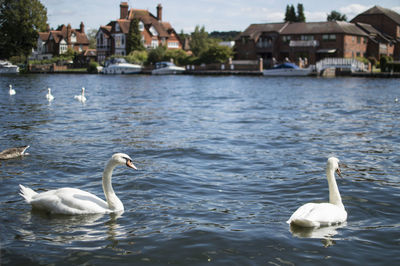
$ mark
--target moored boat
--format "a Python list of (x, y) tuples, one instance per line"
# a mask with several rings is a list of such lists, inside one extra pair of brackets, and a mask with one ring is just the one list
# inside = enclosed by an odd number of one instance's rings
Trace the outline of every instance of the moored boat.
[(121, 58), (113, 58), (105, 63), (105, 65), (101, 73), (106, 74), (136, 74), (141, 72), (142, 70), (142, 66), (137, 64), (132, 64), (128, 63), (125, 59)]
[(19, 67), (10, 63), (11, 62), (0, 60), (0, 74), (5, 73), (19, 73)]
[(263, 75), (266, 76), (305, 76), (310, 75), (313, 69), (310, 65), (308, 68), (301, 68), (296, 65), (295, 64), (286, 62), (281, 64), (276, 65), (272, 68), (263, 70)]
[(152, 74), (157, 75), (163, 75), (176, 74), (180, 74), (184, 72), (185, 70), (185, 68), (176, 66), (176, 65), (171, 62), (159, 62), (154, 66), (156, 67), (153, 71), (152, 69)]

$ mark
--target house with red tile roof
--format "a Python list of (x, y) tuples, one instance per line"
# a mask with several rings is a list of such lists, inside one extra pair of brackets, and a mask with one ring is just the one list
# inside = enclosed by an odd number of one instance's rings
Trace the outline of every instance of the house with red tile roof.
[(99, 62), (103, 61), (111, 55), (127, 55), (126, 50), (126, 41), (132, 19), (139, 19), (139, 28), (142, 38), (142, 42), (145, 48), (156, 48), (159, 46), (165, 46), (169, 49), (182, 49), (182, 44), (178, 35), (170, 23), (162, 20), (162, 8), (161, 4), (158, 4), (157, 9), (157, 16), (154, 15), (147, 10), (141, 9), (137, 9), (131, 8), (129, 11), (129, 6), (127, 2), (122, 2), (120, 5), (120, 18), (114, 21), (109, 22), (106, 26), (101, 26), (96, 34), (97, 44), (97, 57)]
[(56, 30), (49, 30), (45, 32), (39, 32), (37, 43), (37, 49), (34, 53), (35, 57), (39, 59), (49, 58), (66, 53), (69, 48), (79, 53), (82, 53), (87, 50), (89, 45), (89, 41), (85, 33), (84, 25), (82, 21), (79, 29), (73, 29), (69, 23), (67, 26), (63, 25), (59, 26)]

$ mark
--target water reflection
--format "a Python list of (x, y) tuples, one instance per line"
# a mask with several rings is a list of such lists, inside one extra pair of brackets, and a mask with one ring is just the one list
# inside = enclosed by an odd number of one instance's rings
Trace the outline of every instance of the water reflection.
[(293, 236), (300, 238), (306, 238), (321, 239), (322, 244), (326, 247), (332, 246), (336, 244), (335, 240), (337, 240), (340, 238), (334, 238), (332, 237), (338, 234), (337, 228), (338, 229), (343, 227), (347, 224), (346, 222), (341, 224), (332, 226), (327, 226), (316, 228), (309, 228), (301, 227), (294, 225), (290, 225), (290, 232), (291, 232)]
[[(85, 243), (96, 241), (109, 241), (111, 242), (110, 246), (116, 245), (118, 237), (126, 233), (118, 223), (117, 220), (123, 213), (113, 214), (102, 214), (80, 215), (71, 216), (69, 215), (59, 215), (49, 214), (42, 211), (33, 210), (21, 218), (26, 226), (18, 229), (19, 235), (14, 236), (20, 240), (33, 241), (48, 241), (54, 244), (68, 244), (70, 249), (78, 248), (81, 249), (85, 249)], [(101, 246), (94, 247), (86, 247), (90, 249), (99, 249)]]

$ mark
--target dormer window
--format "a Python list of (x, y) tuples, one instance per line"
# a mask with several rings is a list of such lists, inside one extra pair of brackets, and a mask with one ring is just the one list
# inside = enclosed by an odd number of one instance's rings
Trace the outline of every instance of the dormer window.
[(76, 42), (76, 35), (77, 34), (73, 33), (71, 35), (71, 41), (72, 43)]
[(139, 24), (139, 31), (143, 31), (144, 29), (144, 25), (142, 21), (140, 21)]
[(152, 25), (150, 28), (151, 35), (152, 34), (154, 36), (158, 36), (158, 32), (156, 30)]

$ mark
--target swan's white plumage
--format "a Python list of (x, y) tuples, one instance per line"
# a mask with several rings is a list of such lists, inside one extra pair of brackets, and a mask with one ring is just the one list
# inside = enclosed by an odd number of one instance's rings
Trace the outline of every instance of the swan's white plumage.
[(122, 153), (118, 153), (113, 155), (107, 164), (103, 173), (103, 188), (106, 199), (106, 201), (88, 192), (78, 189), (69, 187), (46, 191), (47, 192), (37, 193), (31, 189), (20, 185), (20, 195), (24, 198), (27, 203), (31, 204), (33, 208), (57, 214), (68, 214), (72, 215), (79, 214), (108, 213), (124, 211), (124, 206), (114, 192), (111, 183), (112, 170), (119, 165), (124, 165), (136, 169), (128, 155)]
[(79, 101), (83, 103), (86, 102), (86, 98), (84, 94), (85, 92), (85, 88), (83, 87), (82, 86), (81, 95), (75, 95), (74, 98)]
[(48, 88), (48, 93), (46, 94), (46, 98), (49, 102), (54, 100), (54, 97), (51, 93), (51, 88)]
[(332, 157), (328, 159), (326, 172), (329, 188), (329, 203), (308, 203), (303, 205), (296, 210), (289, 219), (287, 223), (296, 225), (304, 227), (317, 227), (330, 225), (345, 222), (347, 219), (347, 213), (342, 203), (341, 198), (336, 182), (334, 175), (335, 171), (340, 175), (339, 163), (339, 159)]
[(17, 92), (13, 89), (11, 83), (9, 86), (9, 95), (15, 95), (16, 93)]

